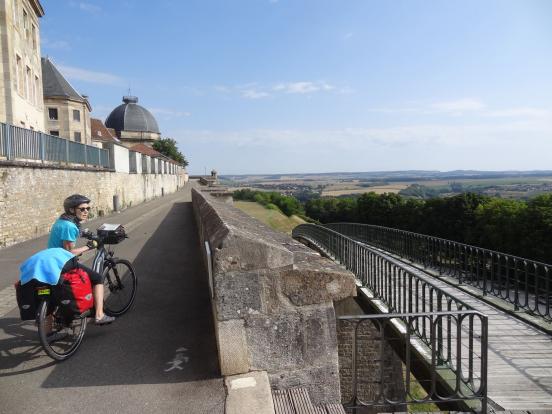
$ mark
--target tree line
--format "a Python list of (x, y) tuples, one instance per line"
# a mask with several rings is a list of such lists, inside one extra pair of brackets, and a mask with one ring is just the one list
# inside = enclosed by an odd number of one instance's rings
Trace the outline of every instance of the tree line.
[(372, 192), (357, 197), (335, 198), (320, 198), (307, 201), (305, 205), (306, 215), (322, 223), (337, 222), (356, 222), (391, 227), (461, 242), (552, 264), (552, 194), (540, 195), (528, 201), (497, 198), (471, 193), (464, 193), (451, 197), (422, 200), (402, 197), (396, 194), (388, 193), (379, 195)]
[(277, 208), (288, 217), (294, 215), (304, 216), (305, 211), (301, 202), (292, 196), (286, 196), (276, 192), (270, 192), (256, 191), (248, 189), (243, 189), (234, 191), (233, 196), (234, 200), (251, 201), (257, 202), (268, 208)]
[(450, 197), (421, 200), (404, 197), (394, 193), (378, 194), (372, 192), (356, 197), (324, 198), (310, 199), (303, 203), (293, 196), (288, 196), (275, 192), (267, 192), (242, 189), (234, 192), (234, 200), (255, 201), (269, 208), (279, 209), (288, 216), (297, 215), (307, 220), (321, 223), (342, 222), (351, 222), (371, 224), (400, 229), (456, 241), (552, 264), (552, 194), (540, 195), (528, 201), (498, 198), (472, 193), (464, 193)]

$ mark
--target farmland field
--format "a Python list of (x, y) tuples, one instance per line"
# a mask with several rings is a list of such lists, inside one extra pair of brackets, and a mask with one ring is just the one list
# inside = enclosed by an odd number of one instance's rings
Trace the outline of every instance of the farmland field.
[(275, 191), (283, 194), (296, 196), (301, 200), (317, 197), (331, 197), (352, 196), (370, 192), (378, 194), (389, 193), (398, 193), (404, 196), (418, 198), (445, 197), (465, 192), (473, 192), (485, 195), (517, 199), (528, 199), (540, 194), (552, 192), (552, 171), (504, 172), (457, 171), (449, 172), (418, 171), (396, 172), (337, 173), (319, 174), (292, 174), (280, 175), (234, 176), (224, 177), (225, 184), (234, 189), (247, 188), (263, 191)]

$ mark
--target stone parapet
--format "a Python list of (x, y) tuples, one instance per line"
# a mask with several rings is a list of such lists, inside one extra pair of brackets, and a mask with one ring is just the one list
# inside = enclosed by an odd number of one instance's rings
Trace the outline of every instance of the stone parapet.
[(281, 388), (306, 386), (314, 403), (340, 403), (338, 355), (334, 302), (356, 295), (355, 279), (352, 273), (324, 258), (288, 236), (273, 230), (222, 200), (196, 189), (192, 189), (192, 200), (202, 243), (208, 242), (211, 255), (213, 306), (222, 375), (233, 375), (262, 370), (268, 372), (272, 387)]

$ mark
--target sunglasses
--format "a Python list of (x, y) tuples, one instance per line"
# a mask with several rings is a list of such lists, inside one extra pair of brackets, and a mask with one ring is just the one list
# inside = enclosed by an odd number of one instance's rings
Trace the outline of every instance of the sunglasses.
[(91, 207), (81, 207), (77, 209), (81, 211), (81, 212), (90, 211), (91, 209)]

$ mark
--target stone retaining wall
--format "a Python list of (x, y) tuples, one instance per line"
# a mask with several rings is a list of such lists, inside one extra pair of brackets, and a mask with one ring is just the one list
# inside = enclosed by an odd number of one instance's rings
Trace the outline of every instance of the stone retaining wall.
[(276, 232), (227, 203), (193, 188), (192, 199), (202, 245), (207, 241), (212, 253), (213, 310), (222, 375), (233, 375), (258, 370), (267, 370), (273, 388), (303, 386), (307, 388), (314, 403), (339, 403), (341, 399), (339, 380), (338, 354), (335, 313), (333, 303), (356, 294), (355, 278), (352, 274), (282, 233)]
[(92, 215), (107, 214), (113, 210), (113, 196), (117, 195), (122, 209), (162, 195), (162, 190), (166, 194), (174, 192), (185, 184), (187, 177), (183, 175), (155, 174), (136, 174), (48, 168), (4, 166), (0, 165), (0, 248), (43, 235), (47, 233), (56, 217), (62, 213), (62, 202), (69, 194), (82, 193), (92, 198)]

